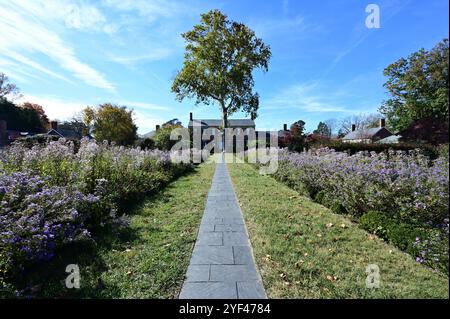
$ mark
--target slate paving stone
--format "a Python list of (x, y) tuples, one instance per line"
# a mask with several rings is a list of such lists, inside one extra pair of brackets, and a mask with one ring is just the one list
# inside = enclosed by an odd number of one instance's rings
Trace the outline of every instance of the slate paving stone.
[(258, 280), (259, 278), (254, 266), (255, 265), (211, 265), (210, 274), (210, 281), (222, 281), (229, 282), (233, 281), (235, 282), (239, 281), (254, 280)]
[(202, 232), (198, 234), (198, 236), (196, 244), (198, 246), (222, 246), (223, 244), (223, 233), (219, 232)]
[(241, 211), (236, 198), (225, 164), (218, 164), (213, 179), (198, 234), (196, 243), (193, 250), (190, 263), (182, 289), (179, 296), (180, 299), (208, 299), (212, 298), (221, 299), (256, 299), (267, 298), (258, 272), (253, 259), (250, 243)]
[(247, 282), (237, 282), (238, 298), (239, 299), (267, 299), (267, 297), (264, 290), (261, 285), (260, 282), (256, 281), (251, 281)]
[(210, 265), (193, 265), (191, 264), (188, 268), (186, 275), (186, 276), (185, 282), (201, 282), (205, 281), (205, 282), (209, 281), (210, 273)]
[(195, 246), (192, 255), (191, 259), (190, 264), (233, 264), (234, 262), (232, 247), (218, 246)]
[(254, 264), (254, 262), (252, 254), (250, 247), (246, 246), (233, 246), (233, 250), (234, 264), (249, 265)]
[(242, 224), (216, 224), (214, 230), (214, 231), (219, 232), (245, 232), (245, 226)]
[(223, 239), (223, 245), (226, 246), (246, 245), (249, 245), (249, 242), (247, 234), (243, 232), (224, 232), (222, 237)]
[(185, 282), (180, 294), (179, 298), (182, 299), (237, 299), (237, 294), (236, 283), (232, 282)]

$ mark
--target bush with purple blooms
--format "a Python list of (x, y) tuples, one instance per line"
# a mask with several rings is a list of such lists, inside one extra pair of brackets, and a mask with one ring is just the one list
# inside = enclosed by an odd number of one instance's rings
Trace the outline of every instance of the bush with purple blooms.
[[(420, 261), (436, 268), (436, 263), (448, 269), (449, 164), (448, 158), (442, 157), (432, 161), (418, 152), (391, 151), (387, 153), (361, 152), (353, 155), (328, 149), (318, 149), (318, 150), (300, 153), (294, 153), (283, 150), (279, 152), (279, 168), (274, 176), (299, 191), (339, 213), (348, 214), (358, 219), (367, 213), (365, 220), (368, 225), (379, 224), (369, 231), (379, 228), (379, 232), (385, 231), (387, 241), (402, 242), (408, 238), (408, 250), (416, 257), (420, 257)], [(368, 220), (376, 215), (370, 212), (376, 212), (387, 217), (390, 224), (422, 225), (418, 227), (406, 227), (401, 231), (395, 231), (395, 227), (388, 231), (383, 230), (383, 219)], [(434, 252), (423, 255), (422, 250), (413, 248), (415, 233), (427, 229), (425, 238), (421, 238), (421, 245), (426, 240), (427, 249)]]
[(153, 193), (182, 173), (190, 169), (191, 164), (175, 163), (170, 162), (170, 153), (156, 150), (149, 151), (138, 148), (125, 148), (106, 143), (99, 144), (92, 140), (83, 139), (76, 151), (72, 142), (61, 139), (47, 144), (37, 144), (30, 148), (17, 144), (0, 151), (0, 290), (9, 288), (16, 277), (26, 272), (27, 267), (37, 262), (44, 262), (51, 259), (60, 247), (69, 242), (88, 237), (107, 223), (126, 212), (127, 204), (144, 195)]

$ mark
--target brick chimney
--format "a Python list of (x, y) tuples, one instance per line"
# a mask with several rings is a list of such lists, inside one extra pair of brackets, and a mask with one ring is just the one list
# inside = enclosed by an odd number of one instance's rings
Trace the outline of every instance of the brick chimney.
[(356, 125), (354, 124), (352, 124), (351, 129), (352, 132), (356, 130)]
[(190, 112), (190, 121), (193, 121), (193, 114), (194, 113)]
[(287, 124), (284, 124), (283, 126), (283, 130), (286, 131), (287, 131)]
[(160, 125), (156, 125), (156, 130), (157, 132), (160, 128)]
[(56, 130), (58, 129), (58, 122), (56, 121), (52, 121), (50, 122), (51, 128), (51, 129)]
[(385, 127), (385, 120), (386, 119), (382, 118), (379, 120), (379, 124), (380, 128)]

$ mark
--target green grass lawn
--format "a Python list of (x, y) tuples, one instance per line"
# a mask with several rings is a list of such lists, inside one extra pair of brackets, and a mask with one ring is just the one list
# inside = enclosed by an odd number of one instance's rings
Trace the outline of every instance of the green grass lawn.
[[(314, 202), (268, 176), (262, 176), (250, 164), (227, 164), (242, 209), (250, 236), (255, 258), (261, 274), (267, 294), (271, 298), (449, 298), (449, 278), (419, 264), (409, 255), (384, 242), (375, 236), (369, 234), (343, 216), (335, 214), (328, 209)], [(380, 269), (380, 289), (366, 289), (366, 267), (370, 264), (377, 264)]]
[[(146, 200), (131, 211), (131, 220), (128, 227), (105, 229), (96, 244), (89, 243), (68, 249), (60, 254), (51, 264), (36, 270), (31, 280), (31, 285), (35, 295), (40, 297), (61, 298), (175, 298), (181, 287), (189, 262), (215, 167), (215, 164), (202, 164), (193, 172), (178, 179), (170, 184), (159, 194)], [(81, 289), (66, 289), (64, 283), (66, 277), (65, 268), (68, 263), (78, 264), (81, 274)]]

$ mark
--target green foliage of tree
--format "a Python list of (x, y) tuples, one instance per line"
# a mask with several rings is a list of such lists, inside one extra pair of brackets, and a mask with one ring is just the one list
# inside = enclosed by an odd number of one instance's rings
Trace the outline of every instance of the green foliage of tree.
[(153, 139), (149, 138), (142, 138), (137, 140), (136, 139), (135, 146), (137, 147), (141, 147), (141, 149), (154, 149), (155, 147), (155, 142)]
[(299, 120), (295, 122), (290, 126), (291, 135), (288, 141), (287, 146), (290, 151), (301, 152), (304, 150), (306, 142), (305, 128), (305, 124), (306, 124), (303, 120)]
[[(32, 112), (28, 112), (32, 114), (35, 113), (39, 119), (39, 123), (40, 123), (38, 131), (43, 132), (41, 131), (46, 131), (49, 129), (50, 123), (48, 118), (42, 106), (38, 104), (27, 102), (26, 102), (19, 106), (25, 110), (29, 110)], [(34, 114), (32, 117), (33, 117), (34, 120)]]
[(4, 98), (5, 99), (9, 97), (14, 99), (16, 97), (20, 96), (19, 89), (15, 84), (11, 83), (9, 83), (9, 79), (5, 74), (0, 72), (0, 98)]
[(132, 119), (133, 112), (124, 106), (120, 106), (109, 103), (99, 105), (96, 109), (88, 106), (83, 112), (83, 118), (86, 125), (92, 127), (95, 138), (99, 141), (106, 140), (110, 142), (114, 142), (119, 145), (132, 145), (137, 138), (137, 127)]
[(402, 58), (388, 66), (384, 71), (384, 75), (388, 77), (388, 79), (384, 86), (392, 97), (385, 101), (381, 107), (380, 112), (385, 115), (390, 126), (397, 130), (402, 130), (408, 127), (412, 122), (425, 118), (438, 118), (445, 119), (448, 123), (449, 109), (449, 43), (448, 39), (444, 39), (429, 51), (422, 49), (412, 54), (406, 58)]
[(16, 130), (26, 132), (40, 133), (45, 132), (47, 128), (44, 119), (48, 120), (41, 106), (39, 111), (34, 108), (24, 107), (18, 106), (4, 97), (0, 97), (0, 118), (7, 122), (7, 128), (11, 130)]
[(317, 134), (323, 137), (330, 138), (331, 136), (331, 130), (326, 123), (322, 122), (319, 122), (317, 129), (312, 132), (315, 134)]
[(67, 121), (65, 121), (59, 124), (58, 127), (60, 129), (70, 130), (75, 132), (81, 137), (87, 135), (89, 132), (88, 127), (83, 121), (81, 118), (73, 117), (73, 118)]
[(270, 47), (264, 44), (262, 40), (256, 37), (255, 33), (244, 24), (231, 21), (217, 9), (201, 15), (201, 23), (194, 26), (193, 30), (187, 32), (182, 35), (187, 42), (184, 62), (182, 69), (177, 75), (171, 88), (180, 102), (187, 97), (196, 99), (196, 104), (204, 103), (208, 105), (214, 102), (218, 104), (222, 113), (223, 127), (227, 127), (229, 116), (237, 111), (242, 110), (254, 120), (257, 116), (257, 112), (259, 105), (259, 94), (252, 92), (254, 82), (252, 71), (256, 68), (260, 68), (264, 71), (268, 71), (268, 63), (271, 56)]
[(167, 125), (157, 130), (153, 138), (154, 144), (154, 145), (157, 149), (164, 150), (170, 150), (175, 143), (177, 143), (177, 140), (171, 140), (170, 137), (172, 130), (183, 127), (180, 125)]

